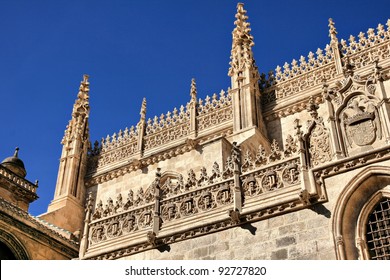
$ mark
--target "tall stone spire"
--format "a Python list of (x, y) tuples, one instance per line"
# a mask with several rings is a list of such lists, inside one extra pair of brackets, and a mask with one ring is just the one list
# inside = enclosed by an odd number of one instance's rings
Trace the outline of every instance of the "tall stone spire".
[(230, 61), (230, 66), (228, 74), (231, 78), (231, 92), (233, 99), (233, 132), (238, 133), (255, 127), (266, 140), (266, 131), (262, 116), (260, 104), (260, 91), (258, 82), (260, 77), (253, 55), (252, 48), (254, 45), (254, 41), (253, 37), (250, 33), (251, 29), (243, 4), (239, 3), (237, 6), (237, 12), (235, 16), (235, 27), (232, 33), (232, 45)]
[(73, 107), (72, 116), (66, 128), (64, 136), (61, 142), (63, 146), (60, 162), (54, 198), (48, 208), (48, 212), (41, 216), (49, 222), (55, 221), (57, 225), (72, 232), (82, 229), (84, 214), (84, 201), (85, 195), (84, 178), (86, 170), (87, 157), (87, 153), (89, 145), (89, 127), (88, 122), (90, 109), (89, 104), (89, 88), (88, 75), (84, 75), (80, 85), (76, 100)]
[(89, 104), (89, 84), (88, 80), (89, 76), (88, 75), (84, 75), (80, 85), (78, 94), (74, 106), (73, 105), (72, 118), (68, 124), (61, 144), (66, 145), (72, 141), (81, 137), (89, 137), (88, 125), (88, 121), (90, 109)]

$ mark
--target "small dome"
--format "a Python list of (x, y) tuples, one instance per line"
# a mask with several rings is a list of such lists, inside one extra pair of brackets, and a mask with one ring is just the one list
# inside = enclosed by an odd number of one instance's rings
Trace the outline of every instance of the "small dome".
[(18, 159), (18, 154), (19, 148), (16, 148), (15, 151), (14, 155), (12, 157), (8, 157), (2, 161), (1, 165), (6, 168), (18, 175), (24, 178), (25, 177), (27, 173), (23, 162), (19, 157)]

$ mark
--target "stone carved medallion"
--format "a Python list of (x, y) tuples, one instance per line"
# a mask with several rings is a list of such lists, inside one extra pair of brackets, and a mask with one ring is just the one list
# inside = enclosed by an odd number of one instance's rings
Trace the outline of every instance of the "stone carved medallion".
[(282, 176), (283, 182), (287, 183), (289, 185), (297, 184), (300, 182), (300, 178), (299, 176), (300, 174), (298, 165), (295, 163), (291, 163), (293, 164), (289, 164), (283, 171)]
[(126, 216), (122, 226), (122, 231), (126, 233), (131, 232), (137, 229), (136, 219), (134, 215), (129, 215), (127, 216)]
[(164, 221), (170, 221), (178, 217), (178, 213), (176, 205), (173, 203), (172, 203), (163, 208), (162, 213), (162, 217)]
[(194, 200), (191, 198), (190, 198), (183, 201), (180, 206), (180, 212), (182, 216), (189, 216), (193, 214), (197, 213), (197, 209), (195, 205)]
[(363, 96), (357, 96), (349, 101), (341, 116), (344, 126), (345, 135), (349, 146), (352, 147), (353, 143), (358, 146), (364, 146), (372, 144), (377, 138), (381, 139), (381, 129), (378, 111), (374, 103), (374, 102)]
[(100, 225), (93, 227), (91, 231), (91, 239), (92, 243), (96, 243), (100, 242), (105, 239), (105, 236), (104, 227)]
[(278, 176), (277, 172), (273, 171), (269, 170), (271, 171), (267, 171), (263, 177), (262, 182), (261, 181), (263, 189), (267, 191), (270, 191), (281, 188), (282, 187), (282, 183), (280, 182), (279, 175)]
[(121, 230), (119, 222), (117, 219), (113, 219), (115, 220), (111, 221), (107, 228), (107, 236), (111, 238), (119, 236), (121, 234)]
[(145, 228), (151, 226), (152, 222), (152, 215), (151, 211), (144, 211), (146, 212), (142, 213), (139, 219), (139, 226), (143, 228)]
[(216, 207), (216, 204), (212, 194), (209, 192), (204, 192), (200, 198), (199, 197), (198, 203), (199, 209), (203, 210), (204, 211), (211, 209)]
[(231, 203), (232, 203), (232, 195), (230, 189), (231, 188), (227, 185), (222, 186), (224, 187), (219, 188), (221, 189), (217, 192), (216, 199), (218, 204), (221, 205), (225, 205)]

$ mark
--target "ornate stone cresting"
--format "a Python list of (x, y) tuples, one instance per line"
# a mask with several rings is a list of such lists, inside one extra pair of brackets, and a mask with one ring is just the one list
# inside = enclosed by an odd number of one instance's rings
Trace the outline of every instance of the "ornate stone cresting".
[[(338, 40), (335, 24), (333, 20), (329, 18), (329, 31), (330, 43), (323, 49), (318, 48), (316, 52), (310, 52), (307, 58), (301, 55), (300, 59), (293, 59), (291, 63), (285, 63), (283, 67), (277, 66), (275, 71), (271, 71), (268, 75), (262, 74), (260, 83), (262, 90), (262, 103), (264, 106), (264, 115), (266, 120), (279, 118), (305, 110), (309, 95), (321, 95), (320, 88), (324, 80), (330, 85), (342, 76), (340, 75), (353, 76), (352, 72), (361, 71), (367, 71), (366, 69), (376, 61), (381, 61), (390, 57), (390, 20), (387, 21), (386, 25), (379, 24), (376, 29), (371, 28), (365, 33), (361, 31), (357, 37), (351, 35), (348, 40)], [(275, 105), (279, 105), (277, 109), (275, 112)]]

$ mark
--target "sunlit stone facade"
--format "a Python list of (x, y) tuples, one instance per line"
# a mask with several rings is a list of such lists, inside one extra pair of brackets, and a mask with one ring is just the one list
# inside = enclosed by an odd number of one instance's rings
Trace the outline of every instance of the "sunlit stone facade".
[[(346, 41), (338, 39), (334, 21), (329, 20), (329, 44), (324, 47), (283, 65), (267, 75), (259, 73), (252, 50), (254, 42), (243, 4), (238, 4), (232, 39), (229, 74), (232, 85), (211, 96), (198, 98), (195, 79), (190, 84), (188, 102), (179, 108), (152, 118), (146, 118), (147, 102), (142, 99), (139, 122), (95, 143), (90, 142), (88, 123), (89, 113), (89, 76), (84, 76), (64, 138), (55, 194), (47, 212), (38, 218), (69, 232), (68, 241), (77, 243), (78, 255), (68, 257), (85, 259), (390, 259), (390, 217), (390, 103), (390, 21)], [(61, 258), (49, 253), (40, 258)], [(35, 257), (25, 248), (28, 258)], [(50, 251), (43, 245), (39, 250)]]

